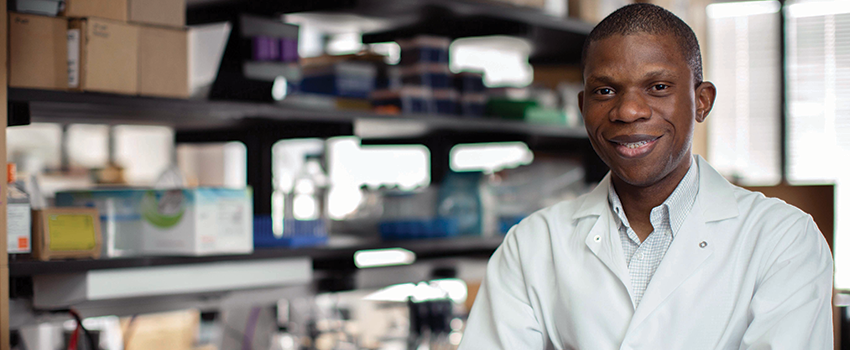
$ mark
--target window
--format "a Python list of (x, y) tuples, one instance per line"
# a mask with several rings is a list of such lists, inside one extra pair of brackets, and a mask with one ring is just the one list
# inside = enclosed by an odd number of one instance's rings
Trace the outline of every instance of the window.
[(788, 84), (787, 95), (788, 104), (787, 131), (788, 181), (794, 183), (835, 183), (836, 187), (834, 252), (836, 276), (835, 287), (842, 290), (850, 287), (850, 257), (847, 253), (850, 225), (845, 214), (850, 210), (850, 125), (850, 1), (797, 1), (785, 7), (787, 44), (786, 48)]
[(843, 1), (825, 2), (799, 2), (786, 7), (787, 26), (788, 120), (787, 128), (788, 140), (788, 179), (797, 183), (833, 183), (841, 174), (850, 172), (850, 168), (835, 159), (850, 159), (850, 3)]
[(709, 135), (708, 156), (713, 166), (726, 176), (748, 185), (773, 185), (781, 180), (781, 119), (780, 50), (779, 46), (780, 4), (776, 0), (712, 4), (707, 7), (708, 21), (708, 53), (705, 77), (717, 86), (718, 95), (708, 123)]

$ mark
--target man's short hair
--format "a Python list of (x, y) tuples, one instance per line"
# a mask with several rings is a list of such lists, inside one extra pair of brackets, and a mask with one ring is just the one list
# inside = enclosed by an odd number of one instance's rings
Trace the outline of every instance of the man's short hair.
[(687, 24), (674, 14), (659, 6), (646, 3), (637, 3), (622, 7), (605, 18), (592, 30), (584, 44), (581, 57), (581, 69), (583, 74), (586, 62), (589, 45), (594, 42), (616, 35), (628, 35), (642, 33), (657, 35), (671, 35), (676, 39), (681, 53), (692, 71), (697, 85), (703, 81), (702, 63), (699, 44), (693, 31)]

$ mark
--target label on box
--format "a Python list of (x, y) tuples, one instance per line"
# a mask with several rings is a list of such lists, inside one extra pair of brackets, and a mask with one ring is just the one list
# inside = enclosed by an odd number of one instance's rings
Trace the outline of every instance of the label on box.
[(74, 88), (79, 87), (80, 63), (80, 29), (68, 29), (67, 36), (68, 47), (67, 51), (68, 55), (68, 81), (69, 87)]
[(244, 235), (245, 219), (244, 209), (245, 211), (244, 199), (236, 199), (222, 198), (217, 205), (217, 222), (220, 236), (240, 236)]
[(7, 253), (27, 253), (31, 252), (31, 210), (29, 204), (24, 204), (8, 203), (7, 208)]
[(93, 217), (90, 215), (66, 214), (55, 214), (49, 216), (47, 225), (49, 238), (49, 247), (51, 251), (66, 251), (89, 250), (97, 247)]

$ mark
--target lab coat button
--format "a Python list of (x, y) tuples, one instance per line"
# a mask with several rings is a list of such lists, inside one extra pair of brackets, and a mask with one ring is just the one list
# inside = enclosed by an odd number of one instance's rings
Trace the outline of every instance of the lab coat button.
[(700, 248), (704, 248), (708, 245), (706, 241), (702, 241), (699, 245)]
[(601, 241), (601, 237), (600, 235), (596, 235), (595, 237), (594, 235), (594, 240), (595, 242), (599, 242)]

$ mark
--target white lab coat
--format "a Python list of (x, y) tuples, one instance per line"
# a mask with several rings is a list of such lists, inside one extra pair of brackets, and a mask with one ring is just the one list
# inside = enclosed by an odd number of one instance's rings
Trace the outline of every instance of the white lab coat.
[(487, 349), (526, 350), (550, 348), (592, 350), (621, 349), (771, 349), (818, 350), (834, 349), (831, 301), (833, 274), (832, 256), (826, 242), (809, 215), (781, 201), (731, 185), (699, 156), (700, 183), (697, 200), (650, 282), (639, 306), (634, 309), (632, 286), (620, 240), (607, 199), (610, 174), (591, 193), (537, 212), (513, 228), (488, 263), (485, 279), (478, 293), (459, 350)]

